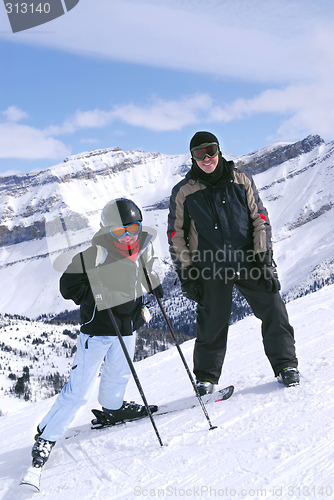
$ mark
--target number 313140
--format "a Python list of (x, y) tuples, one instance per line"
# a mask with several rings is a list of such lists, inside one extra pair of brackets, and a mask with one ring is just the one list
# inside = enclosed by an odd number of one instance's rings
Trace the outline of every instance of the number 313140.
[(29, 3), (19, 3), (14, 4), (10, 3), (8, 3), (4, 6), (6, 6), (6, 11), (8, 14), (15, 13), (22, 13), (22, 14), (38, 12), (39, 13), (44, 13), (48, 14), (50, 11), (50, 4), (48, 3), (40, 3), (36, 5), (33, 3), (27, 4)]

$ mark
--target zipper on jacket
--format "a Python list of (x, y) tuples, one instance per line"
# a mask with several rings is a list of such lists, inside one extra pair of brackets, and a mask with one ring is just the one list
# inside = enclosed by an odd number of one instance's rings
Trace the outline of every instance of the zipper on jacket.
[(229, 218), (231, 217), (231, 214), (229, 205), (227, 201), (226, 193), (226, 189), (223, 190), (223, 195), (222, 204), (225, 204), (226, 208)]
[(134, 300), (137, 300), (138, 295), (137, 292), (137, 286), (136, 286), (138, 282), (139, 274), (139, 263), (136, 259), (135, 264), (135, 273), (136, 277), (135, 286), (135, 293)]
[(211, 195), (207, 197), (210, 205), (210, 207), (213, 213), (214, 219), (214, 229), (217, 230), (219, 225), (219, 220), (218, 216), (214, 203), (213, 196)]

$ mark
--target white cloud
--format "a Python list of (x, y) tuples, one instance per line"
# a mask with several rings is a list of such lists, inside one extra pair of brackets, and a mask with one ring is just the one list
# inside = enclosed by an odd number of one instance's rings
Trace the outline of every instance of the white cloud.
[[(165, 101), (161, 99), (157, 99), (146, 105), (129, 104), (120, 106), (109, 112), (95, 111), (97, 115), (101, 114), (105, 119), (104, 126), (118, 119), (127, 124), (157, 131), (181, 130), (183, 127), (201, 122), (210, 124), (219, 123), (226, 123), (246, 119), (261, 114), (279, 114), (284, 115), (283, 121), (277, 131), (275, 139), (293, 140), (309, 134), (319, 134), (326, 138), (332, 136), (334, 131), (334, 114), (328, 110), (334, 110), (334, 98), (331, 81), (304, 85), (291, 85), (281, 89), (273, 89), (267, 90), (252, 98), (248, 99), (240, 98), (230, 103), (220, 103), (207, 94), (198, 94), (181, 98), (177, 100)], [(75, 119), (76, 125), (88, 122)], [(89, 123), (93, 124), (94, 120)]]
[[(196, 124), (200, 122), (209, 124), (224, 123), (246, 119), (259, 114), (283, 114), (284, 118), (275, 136), (268, 137), (269, 140), (294, 140), (307, 135), (317, 133), (326, 138), (334, 131), (334, 114), (327, 111), (334, 108), (334, 96), (330, 79), (327, 84), (317, 83), (306, 85), (290, 85), (285, 88), (267, 90), (250, 99), (239, 98), (229, 103), (220, 103), (207, 94), (199, 94), (184, 96), (177, 100), (165, 100), (154, 97), (146, 104), (129, 103), (106, 110), (97, 109), (84, 111), (79, 110), (65, 120), (63, 124), (50, 126), (43, 130), (11, 122), (0, 124), (0, 158), (63, 158), (71, 153), (68, 147), (54, 137), (58, 135), (67, 135), (86, 129), (105, 128), (116, 122), (157, 131), (178, 131), (187, 126)], [(25, 117), (26, 113), (12, 105), (10, 114), (6, 109), (7, 116)], [(83, 139), (79, 142), (90, 144), (98, 142), (96, 138)], [(116, 130), (114, 134), (125, 134)]]
[(282, 122), (277, 132), (277, 136), (282, 139), (302, 137), (308, 134), (319, 134), (323, 137), (333, 140), (334, 128), (334, 95), (332, 91), (332, 84), (328, 83), (327, 89), (325, 85), (319, 86), (301, 87), (298, 89), (298, 104), (300, 105), (295, 106), (295, 111), (290, 118)]
[(140, 106), (133, 104), (118, 106), (113, 113), (113, 119), (118, 119), (130, 125), (139, 126), (152, 130), (158, 131), (179, 130), (185, 126), (196, 123), (199, 119), (199, 115), (212, 106), (212, 99), (209, 95), (203, 94), (197, 94), (193, 96), (184, 97), (178, 100), (165, 101), (161, 99), (155, 99), (152, 103), (147, 106)]
[(67, 156), (72, 152), (60, 141), (48, 136), (41, 130), (29, 126), (8, 122), (0, 124), (0, 158), (7, 158), (41, 159), (45, 158), (54, 159), (63, 158)]
[(50, 135), (61, 135), (69, 133), (73, 133), (77, 130), (87, 128), (102, 128), (109, 124), (113, 119), (113, 111), (105, 111), (98, 109), (83, 111), (80, 110), (76, 111), (74, 115), (68, 118), (62, 125), (58, 126), (50, 126), (46, 129), (46, 133)]
[(178, 100), (172, 100), (168, 101), (163, 99), (153, 98), (149, 103), (140, 105), (132, 103), (116, 106), (112, 109), (108, 111), (97, 109), (84, 111), (78, 110), (61, 125), (57, 126), (50, 126), (46, 129), (47, 135), (62, 135), (76, 132), (77, 130), (89, 128), (103, 128), (118, 120), (126, 124), (141, 127), (152, 130), (157, 131), (179, 130), (187, 125), (196, 123), (207, 109), (211, 109), (213, 101), (209, 95), (205, 94), (196, 94), (190, 96), (182, 97)]
[[(282, 0), (278, 2), (263, 0), (224, 1), (210, 0), (189, 0), (173, 1), (146, 0), (142, 2), (135, 0), (100, 0), (94, 3), (82, 0), (72, 12), (53, 21), (48, 25), (55, 33), (42, 34), (20, 33), (20, 42), (42, 45), (91, 56), (154, 66), (219, 75), (232, 78), (241, 78), (250, 81), (291, 83), (304, 80), (313, 81), (312, 69), (320, 60), (328, 65), (332, 59), (331, 51), (327, 49), (326, 36), (319, 37), (316, 44), (317, 32), (334, 32), (334, 9), (332, 0), (323, 0), (319, 2), (306, 2), (302, 0)], [(2, 35), (10, 41), (10, 36)]]
[(330, 111), (334, 109), (334, 96), (331, 82), (318, 82), (311, 85), (292, 85), (282, 89), (273, 89), (265, 91), (253, 98), (249, 99), (238, 99), (231, 103), (221, 106), (216, 106), (211, 109), (207, 118), (209, 122), (221, 121), (225, 123), (250, 117), (254, 115), (264, 113), (289, 115), (289, 117), (284, 119), (277, 131), (276, 139), (293, 140), (309, 134), (319, 134), (325, 137), (332, 137), (334, 130), (334, 114)]
[[(79, 110), (60, 125), (50, 126), (43, 133), (49, 138), (87, 128), (103, 128), (116, 121), (153, 130), (176, 130), (199, 121), (224, 122), (243, 119), (261, 113), (285, 114), (276, 136), (289, 140), (302, 134), (317, 133), (329, 137), (334, 135), (333, 117), (334, 111), (332, 84), (334, 77), (333, 58), (334, 36), (334, 1), (308, 2), (304, 0), (281, 0), (277, 2), (265, 0), (223, 0), (142, 0), (101, 0), (93, 3), (83, 0), (70, 13), (51, 22), (54, 33), (43, 35), (20, 32), (19, 42), (51, 47), (70, 52), (113, 60), (213, 75), (232, 80), (267, 83), (269, 89), (250, 99), (237, 99), (232, 102), (219, 102), (206, 94), (188, 96), (170, 101), (157, 98), (146, 104), (126, 103), (109, 110)], [(7, 112), (7, 119), (21, 119), (19, 107)], [(11, 41), (13, 37), (1, 35)]]
[(29, 117), (29, 116), (26, 112), (14, 105), (13, 106), (9, 106), (6, 110), (1, 112), (1, 113), (5, 118), (7, 121), (12, 122), (17, 122), (21, 120)]
[(47, 131), (35, 128), (28, 125), (23, 125), (16, 122), (29, 117), (28, 113), (13, 104), (0, 113), (7, 120), (0, 124), (0, 158), (40, 159), (48, 158), (53, 159), (63, 158), (71, 153), (69, 149), (60, 141), (50, 136)]

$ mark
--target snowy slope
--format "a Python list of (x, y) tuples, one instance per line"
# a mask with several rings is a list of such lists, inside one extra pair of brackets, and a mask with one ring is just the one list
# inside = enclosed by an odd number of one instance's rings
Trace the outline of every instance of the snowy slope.
[[(96, 406), (97, 385), (90, 401), (81, 411), (63, 438), (59, 440), (43, 473), (41, 498), (52, 500), (107, 500), (111, 499), (128, 500), (150, 498), (234, 498), (261, 499), (333, 498), (333, 375), (334, 285), (287, 304), (290, 318), (295, 328), (298, 354), (302, 376), (300, 387), (284, 388), (275, 381), (262, 349), (259, 320), (249, 317), (231, 326), (227, 356), (220, 385), (235, 384), (235, 393), (230, 400), (208, 406), (210, 416), (217, 429), (209, 431), (207, 422), (200, 408), (158, 417), (156, 423), (165, 446), (161, 449), (148, 419), (109, 430), (89, 431), (90, 409)], [(52, 399), (32, 404), (13, 414), (0, 418), (1, 465), (0, 500), (12, 500), (37, 497), (31, 493), (23, 494), (17, 484), (30, 460), (30, 450), (36, 425), (53, 403)], [(137, 363), (136, 367), (149, 402), (159, 404), (190, 395), (193, 391), (175, 347)], [(182, 345), (183, 352), (191, 366), (193, 340)], [(128, 400), (139, 398), (135, 384), (131, 380), (126, 395)]]
[(79, 326), (59, 325), (51, 325), (41, 321), (37, 322), (14, 318), (9, 319), (0, 316), (0, 347), (1, 351), (0, 372), (0, 411), (5, 415), (16, 408), (20, 408), (25, 395), (21, 393), (21, 400), (9, 392), (14, 389), (18, 378), (22, 377), (24, 367), (28, 367), (29, 373), (29, 387), (25, 387), (24, 393), (29, 394), (29, 400), (35, 402), (52, 396), (56, 393), (50, 377), (59, 374), (64, 382), (67, 380), (72, 364), (77, 342), (76, 338), (79, 331)]

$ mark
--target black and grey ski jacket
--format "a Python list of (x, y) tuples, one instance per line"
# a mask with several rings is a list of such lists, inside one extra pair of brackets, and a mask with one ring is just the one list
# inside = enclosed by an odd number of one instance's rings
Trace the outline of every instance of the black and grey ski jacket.
[(169, 247), (173, 263), (177, 270), (192, 265), (204, 272), (206, 277), (212, 277), (217, 271), (229, 268), (236, 271), (241, 267), (248, 269), (254, 266), (255, 254), (272, 249), (272, 233), (267, 211), (263, 205), (253, 180), (245, 174), (237, 171), (232, 161), (225, 163), (231, 174), (213, 186), (201, 179), (196, 178), (191, 170), (173, 189), (170, 200), (168, 222), (168, 233)]
[(65, 299), (71, 299), (80, 306), (81, 326), (81, 332), (91, 335), (101, 336), (116, 335), (110, 320), (107, 310), (98, 310), (95, 303), (94, 296), (91, 287), (98, 283), (107, 288), (116, 303), (112, 310), (121, 333), (124, 337), (130, 334), (144, 324), (141, 312), (143, 301), (143, 289), (149, 291), (143, 270), (143, 262), (153, 281), (155, 281), (154, 287), (160, 283), (156, 274), (152, 271), (153, 257), (152, 235), (143, 231), (140, 236), (140, 243), (139, 252), (135, 261), (123, 256), (115, 249), (107, 247), (101, 230), (92, 239), (92, 246), (80, 253), (74, 256), (71, 263), (60, 278), (60, 292)]

